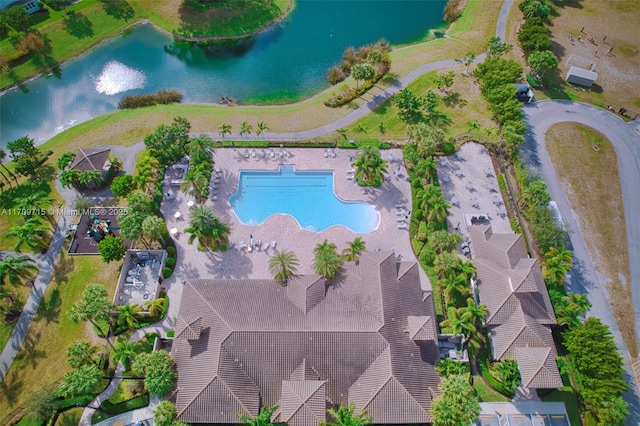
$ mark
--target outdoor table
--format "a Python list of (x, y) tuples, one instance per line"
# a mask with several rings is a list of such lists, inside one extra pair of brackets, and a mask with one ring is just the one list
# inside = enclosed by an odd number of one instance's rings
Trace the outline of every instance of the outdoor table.
[(173, 235), (177, 234), (178, 231), (177, 228), (173, 227), (175, 228), (173, 228), (170, 230), (170, 234)]
[(443, 176), (442, 180), (444, 183), (448, 183), (450, 182), (450, 178), (447, 176)]
[(180, 211), (176, 211), (174, 214), (174, 218), (176, 218), (177, 219), (181, 217), (181, 213)]
[(188, 208), (189, 207), (192, 207), (194, 205), (194, 201), (193, 200), (189, 200), (187, 203)]

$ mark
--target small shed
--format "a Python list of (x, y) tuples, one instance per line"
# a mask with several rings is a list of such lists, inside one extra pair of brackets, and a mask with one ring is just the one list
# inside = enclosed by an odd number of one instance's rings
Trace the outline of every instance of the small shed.
[(565, 80), (570, 83), (586, 87), (591, 87), (595, 82), (598, 76), (596, 72), (573, 66), (571, 66), (566, 76)]

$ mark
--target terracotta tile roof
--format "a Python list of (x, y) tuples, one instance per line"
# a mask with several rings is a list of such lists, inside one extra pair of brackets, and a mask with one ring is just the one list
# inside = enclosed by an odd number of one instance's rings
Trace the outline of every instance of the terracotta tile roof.
[(515, 354), (515, 358), (518, 362), (521, 372), (522, 385), (526, 387), (547, 389), (554, 388), (558, 388), (563, 386), (561, 377), (557, 368), (555, 352), (550, 348), (543, 348), (527, 347), (525, 348), (516, 348)]
[[(520, 234), (494, 234), (488, 225), (474, 225), (469, 228), (474, 252), (473, 263), (477, 270), (477, 278), (476, 282), (480, 303), (487, 305), (488, 317), (485, 324), (489, 328), (492, 342), (493, 359), (516, 359), (516, 352), (521, 348), (549, 351), (552, 362), (547, 362), (545, 366), (547, 377), (542, 374), (539, 366), (534, 365), (525, 358), (519, 368), (524, 381), (527, 377), (531, 387), (553, 384), (552, 388), (560, 382), (551, 380), (560, 376), (555, 363), (555, 347), (549, 326), (556, 323), (555, 317), (538, 260), (529, 258)], [(550, 379), (542, 380), (543, 376)]]
[(79, 148), (76, 155), (69, 168), (71, 170), (77, 170), (82, 172), (87, 171), (102, 171), (105, 164), (108, 159), (111, 150), (107, 148)]
[[(319, 285), (324, 290), (324, 281), (315, 276), (297, 278), (288, 284), (298, 286), (291, 291), (272, 280), (190, 280), (185, 282), (179, 315), (182, 326), (176, 328), (185, 336), (174, 341), (172, 353), (178, 369), (177, 400), (178, 420), (191, 423), (238, 423), (237, 413), (255, 416), (261, 406), (280, 405), (279, 420), (302, 425), (320, 416), (320, 403), (343, 404), (353, 401), (357, 409), (366, 409), (376, 423), (426, 423), (431, 420), (430, 411), (432, 394), (439, 382), (434, 366), (438, 359), (436, 336), (435, 313), (431, 296), (422, 294), (420, 268), (413, 262), (396, 262), (392, 252), (362, 253), (358, 267), (350, 265), (320, 299), (308, 292)], [(419, 318), (421, 340), (415, 341), (409, 337), (409, 317)], [(194, 324), (193, 316), (201, 316), (200, 339), (187, 339), (194, 334), (187, 324)]]

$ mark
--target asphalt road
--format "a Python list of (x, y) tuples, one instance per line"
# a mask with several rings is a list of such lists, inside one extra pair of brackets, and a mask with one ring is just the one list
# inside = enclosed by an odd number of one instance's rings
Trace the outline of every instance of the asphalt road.
[(569, 229), (574, 258), (574, 264), (567, 285), (571, 292), (588, 293), (592, 307), (587, 315), (600, 317), (603, 322), (609, 325), (627, 363), (628, 381), (632, 387), (626, 398), (630, 404), (631, 412), (626, 424), (633, 425), (640, 425), (640, 403), (637, 386), (638, 378), (633, 375), (632, 360), (622, 339), (608, 301), (609, 295), (606, 290), (606, 278), (596, 272), (591, 256), (587, 248), (576, 216), (571, 207), (555, 172), (544, 142), (546, 131), (554, 124), (562, 122), (574, 122), (586, 125), (604, 134), (611, 142), (617, 153), (627, 231), (633, 304), (635, 312), (636, 333), (640, 342), (640, 221), (637, 216), (640, 211), (640, 121), (625, 123), (617, 116), (609, 111), (586, 104), (569, 101), (544, 101), (524, 106), (525, 122), (529, 128), (523, 153), (523, 161), (539, 170), (548, 187), (552, 199), (556, 202), (563, 221)]

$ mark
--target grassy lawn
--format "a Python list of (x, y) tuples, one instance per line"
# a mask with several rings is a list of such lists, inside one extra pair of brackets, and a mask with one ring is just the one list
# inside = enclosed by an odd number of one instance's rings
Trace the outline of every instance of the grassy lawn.
[(580, 418), (577, 399), (574, 390), (569, 386), (565, 386), (556, 390), (555, 390), (548, 394), (541, 397), (541, 400), (545, 402), (564, 402), (569, 418), (570, 424), (573, 426), (579, 426), (582, 424)]
[(581, 229), (597, 270), (601, 274), (609, 279), (607, 289), (610, 295), (609, 301), (623, 338), (632, 355), (637, 357), (637, 345), (634, 314), (631, 298), (628, 246), (619, 172), (616, 152), (610, 143), (603, 135), (588, 127), (572, 123), (556, 124), (548, 130), (545, 142), (556, 171), (573, 209), (580, 219)]
[(69, 369), (64, 354), (67, 346), (74, 341), (80, 339), (93, 340), (96, 345), (102, 346), (101, 340), (96, 337), (87, 323), (74, 324), (67, 313), (70, 308), (80, 297), (82, 292), (90, 282), (103, 285), (110, 295), (116, 288), (119, 264), (105, 264), (96, 256), (86, 256), (68, 257), (63, 255), (59, 261), (42, 303), (21, 349), (0, 386), (0, 424), (6, 424), (23, 405), (30, 392), (36, 391), (46, 385), (57, 384)]
[[(9, 251), (13, 251), (18, 238), (11, 236), (6, 236), (6, 233), (14, 226), (21, 225), (24, 221), (23, 215), (10, 210), (16, 208), (15, 199), (42, 191), (46, 195), (42, 198), (52, 198), (52, 207), (57, 207), (64, 202), (62, 198), (55, 189), (53, 181), (42, 181), (31, 184), (25, 185), (26, 179), (23, 177), (17, 179), (20, 185), (13, 191), (5, 189), (5, 193), (0, 196), (0, 202), (2, 206), (0, 213), (7, 208), (6, 214), (2, 214), (0, 222), (0, 235), (4, 235), (0, 240), (0, 250)], [(24, 244), (21, 251), (27, 254), (34, 251)], [(42, 217), (43, 221), (53, 229), (53, 225), (44, 217)], [(57, 219), (54, 215), (51, 219), (55, 221)]]
[(55, 426), (74, 426), (78, 425), (83, 412), (83, 408), (74, 408), (61, 413), (58, 417), (55, 423)]
[(482, 378), (478, 376), (473, 376), (473, 387), (478, 398), (480, 402), (507, 402), (510, 400), (508, 398), (494, 390), (486, 384)]

